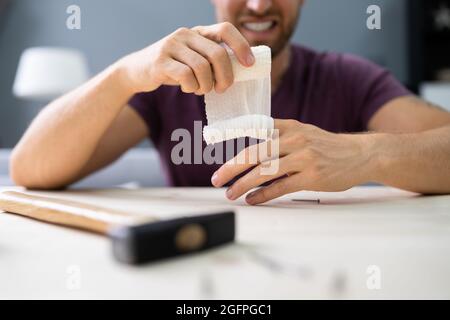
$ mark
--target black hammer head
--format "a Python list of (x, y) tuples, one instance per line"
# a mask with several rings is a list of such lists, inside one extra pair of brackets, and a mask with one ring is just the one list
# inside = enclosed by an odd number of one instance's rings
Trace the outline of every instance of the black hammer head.
[(132, 226), (124, 226), (116, 227), (109, 231), (109, 235), (112, 240), (113, 255), (118, 261), (130, 264), (138, 264), (171, 257), (200, 251), (234, 241), (235, 235), (235, 215), (232, 211), (220, 213), (187, 217), (169, 220), (165, 220)]

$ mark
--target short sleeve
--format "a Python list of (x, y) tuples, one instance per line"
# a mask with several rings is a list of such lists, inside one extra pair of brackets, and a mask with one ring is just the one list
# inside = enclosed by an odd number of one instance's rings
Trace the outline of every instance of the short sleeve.
[(341, 56), (339, 67), (341, 78), (343, 82), (343, 89), (348, 101), (350, 101), (350, 107), (353, 113), (355, 125), (363, 130), (367, 130), (369, 121), (372, 117), (380, 108), (393, 99), (413, 94), (401, 84), (388, 70), (362, 58), (347, 54)]
[(130, 99), (128, 103), (141, 117), (145, 122), (149, 130), (151, 139), (155, 145), (158, 145), (161, 134), (161, 115), (159, 111), (159, 106), (156, 91), (154, 92), (147, 92), (139, 93), (135, 95)]

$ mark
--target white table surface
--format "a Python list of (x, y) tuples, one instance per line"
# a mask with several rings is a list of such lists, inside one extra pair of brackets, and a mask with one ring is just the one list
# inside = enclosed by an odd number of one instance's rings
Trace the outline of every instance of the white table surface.
[[(6, 213), (0, 213), (0, 298), (52, 298), (67, 299), (74, 298), (201, 299), (205, 298), (222, 299), (303, 299), (328, 298), (332, 299), (401, 298), (450, 298), (450, 196), (424, 197), (391, 188), (379, 187), (358, 187), (341, 193), (325, 193), (303, 192), (287, 196), (262, 206), (249, 207), (242, 200), (232, 204), (224, 198), (224, 190), (206, 188), (85, 190), (37, 193), (71, 199), (143, 214), (155, 214), (165, 217), (175, 214), (213, 211), (233, 207), (237, 214), (237, 240), (234, 244), (196, 255), (136, 267), (119, 264), (112, 259), (108, 238), (32, 220)], [(369, 289), (367, 282), (373, 274), (368, 274), (368, 268), (374, 265), (380, 270), (379, 289)], [(320, 203), (291, 201), (295, 199), (321, 199)]]

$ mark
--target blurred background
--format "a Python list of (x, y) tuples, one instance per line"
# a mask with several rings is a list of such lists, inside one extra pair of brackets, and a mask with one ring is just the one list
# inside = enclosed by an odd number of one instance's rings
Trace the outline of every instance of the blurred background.
[[(46, 102), (20, 97), (12, 92), (21, 55), (26, 49), (34, 47), (57, 47), (77, 49), (84, 55), (85, 60), (77, 61), (85, 65), (92, 76), (125, 54), (142, 48), (161, 38), (179, 27), (211, 24), (215, 22), (213, 7), (207, 0), (0, 0), (0, 185), (10, 184), (7, 174), (7, 160), (10, 148), (14, 146), (30, 122)], [(293, 41), (316, 49), (355, 53), (386, 67), (403, 83), (410, 89), (439, 104), (450, 109), (450, 4), (450, 0), (309, 0), (306, 4)], [(117, 163), (82, 182), (78, 186), (102, 186), (128, 183), (132, 185), (152, 186), (165, 184), (161, 176), (157, 156), (148, 142), (127, 154)], [(370, 30), (366, 27), (367, 9), (373, 3), (382, 8), (381, 30)], [(72, 4), (81, 8), (81, 30), (71, 30), (66, 27), (66, 21), (69, 15), (66, 11)]]

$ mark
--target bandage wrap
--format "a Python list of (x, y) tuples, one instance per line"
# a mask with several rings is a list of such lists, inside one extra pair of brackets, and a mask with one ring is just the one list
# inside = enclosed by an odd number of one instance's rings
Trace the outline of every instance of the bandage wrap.
[(229, 53), (233, 71), (234, 79), (233, 85), (223, 94), (218, 94), (213, 90), (209, 93), (205, 95), (206, 113), (208, 124), (203, 130), (203, 137), (207, 144), (211, 144), (246, 136), (259, 139), (267, 139), (271, 136), (274, 126), (274, 122), (271, 116), (271, 80), (270, 76), (271, 70), (271, 52), (269, 47), (265, 46), (252, 47), (253, 54), (255, 57), (255, 64), (248, 68), (241, 65), (233, 53)]

